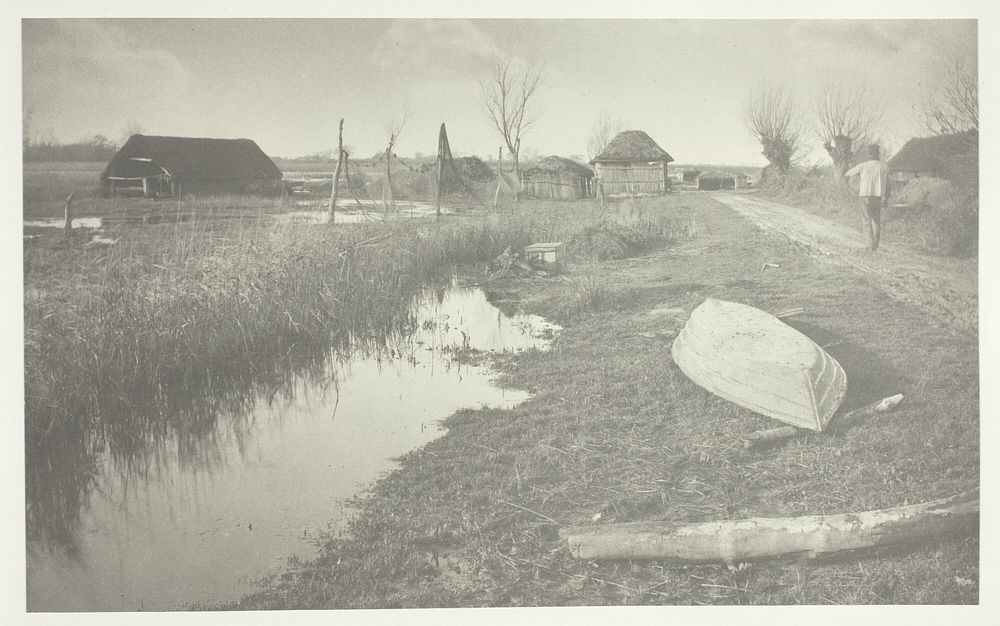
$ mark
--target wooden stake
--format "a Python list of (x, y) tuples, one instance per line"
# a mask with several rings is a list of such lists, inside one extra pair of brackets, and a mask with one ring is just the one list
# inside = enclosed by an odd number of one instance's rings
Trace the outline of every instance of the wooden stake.
[(65, 214), (64, 235), (67, 239), (71, 236), (72, 222), (72, 204), (75, 193), (71, 193), (66, 199), (65, 208)]
[(440, 217), (441, 213), (441, 199), (443, 183), (443, 164), (446, 152), (450, 155), (450, 150), (447, 137), (445, 123), (442, 123), (440, 127), (438, 152), (437, 161), (437, 179), (436, 202), (436, 217)]
[(975, 533), (979, 525), (979, 494), (977, 489), (953, 497), (924, 503), (858, 513), (787, 518), (757, 518), (718, 521), (687, 525), (664, 522), (644, 522), (568, 528), (560, 531), (574, 556), (583, 559), (612, 560), (656, 560), (679, 564), (712, 563), (736, 564), (750, 561), (779, 558), (794, 559), (832, 559), (846, 556), (851, 558), (902, 549), (925, 547), (928, 541), (940, 536)]
[(391, 209), (394, 205), (391, 176), (392, 143), (390, 143), (385, 154), (385, 172), (383, 182), (383, 199), (384, 209), (387, 211)]
[(330, 206), (330, 222), (332, 225), (335, 221), (335, 209), (338, 192), (339, 180), (341, 173), (344, 158), (343, 141), (343, 130), (344, 120), (342, 117), (339, 122), (338, 141), (338, 156), (337, 165), (334, 174), (332, 184)]

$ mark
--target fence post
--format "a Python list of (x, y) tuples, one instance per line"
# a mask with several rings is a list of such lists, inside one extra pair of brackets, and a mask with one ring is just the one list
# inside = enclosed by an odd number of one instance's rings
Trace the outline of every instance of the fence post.
[(72, 204), (75, 193), (71, 193), (66, 199), (65, 208), (65, 214), (64, 235), (67, 239), (71, 236), (72, 222)]
[(343, 130), (344, 120), (342, 117), (339, 122), (338, 139), (338, 159), (332, 182), (330, 206), (330, 222), (332, 225), (335, 221), (335, 208), (338, 192), (338, 185), (343, 163), (343, 157), (344, 153), (343, 146)]

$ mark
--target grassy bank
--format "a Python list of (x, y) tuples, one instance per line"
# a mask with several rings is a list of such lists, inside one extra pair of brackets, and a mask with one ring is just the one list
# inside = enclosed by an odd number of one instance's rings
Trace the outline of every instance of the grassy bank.
[[(978, 197), (971, 181), (959, 185), (940, 179), (916, 179), (908, 184), (893, 186), (891, 204), (882, 210), (882, 240), (900, 242), (937, 254), (960, 257), (974, 257), (978, 251)], [(776, 200), (861, 229), (861, 217), (856, 188), (852, 189), (826, 175), (807, 176), (800, 172), (763, 181), (760, 188), (760, 194)]]
[[(541, 314), (564, 326), (550, 351), (496, 356), (503, 383), (534, 392), (530, 400), (511, 410), (465, 410), (447, 419), (448, 434), (401, 459), (401, 468), (374, 485), (344, 537), (327, 537), (316, 560), (296, 563), (233, 608), (427, 607), (431, 606), (684, 604), (973, 603), (978, 601), (978, 540), (966, 537), (949, 538), (899, 555), (821, 565), (808, 563), (673, 567), (658, 563), (592, 563), (573, 559), (557, 534), (560, 526), (652, 519), (680, 522), (861, 511), (947, 496), (978, 485), (979, 455), (977, 346), (974, 341), (928, 319), (920, 308), (888, 299), (871, 281), (830, 266), (780, 237), (762, 233), (707, 196), (682, 194), (655, 201), (655, 212), (697, 225), (684, 240), (621, 258), (575, 259), (565, 279), (511, 278), (487, 284), (499, 301)], [(850, 379), (845, 410), (897, 393), (907, 396), (900, 409), (847, 430), (808, 436), (769, 450), (744, 451), (738, 435), (774, 424), (696, 388), (671, 362), (668, 343), (650, 332), (678, 329), (682, 322), (667, 309), (691, 310), (708, 296), (744, 302), (772, 311), (801, 306), (807, 312), (792, 323), (839, 359)], [(778, 264), (779, 269), (761, 270), (764, 263)]]
[[(283, 224), (252, 211), (232, 219), (117, 228), (106, 234), (119, 240), (111, 247), (87, 246), (89, 235), (76, 232), (69, 241), (52, 228), (24, 244), (25, 387), (28, 503), (43, 528), (49, 520), (71, 518), (87, 485), (88, 467), (99, 450), (109, 447), (115, 456), (143, 455), (162, 429), (196, 429), (226, 405), (236, 412), (256, 382), (281, 374), (275, 364), (291, 358), (306, 366), (325, 355), (330, 346), (369, 341), (406, 329), (412, 321), (409, 301), (418, 286), (456, 265), (480, 265), (510, 246), (517, 248), (539, 239), (574, 242), (579, 232), (601, 233), (626, 252), (672, 237), (676, 226), (670, 219), (650, 218), (641, 206), (629, 206), (607, 213), (584, 205), (537, 210), (534, 206), (503, 214), (469, 213), (435, 220), (386, 222), (351, 226)], [(43, 502), (53, 484), (65, 485), (66, 502)]]

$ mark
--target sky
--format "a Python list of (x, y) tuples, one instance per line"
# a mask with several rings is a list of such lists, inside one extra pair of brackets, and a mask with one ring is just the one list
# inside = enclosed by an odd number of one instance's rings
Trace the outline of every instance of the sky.
[(494, 156), (501, 141), (487, 120), (479, 86), (491, 57), (499, 51), (511, 51), (520, 62), (543, 67), (543, 83), (529, 108), (536, 121), (522, 139), (523, 155), (586, 156), (587, 138), (602, 112), (646, 132), (680, 163), (765, 165), (760, 148), (740, 122), (740, 108), (749, 94), (765, 85), (782, 86), (796, 94), (811, 148), (805, 160), (816, 162), (826, 157), (812, 131), (811, 107), (824, 87), (869, 89), (886, 104), (881, 138), (897, 150), (910, 137), (924, 133), (918, 109), (953, 58), (974, 66), (977, 53), (977, 23), (973, 20), (813, 20), (533, 19), (27, 19), (22, 22), (22, 94), (31, 138), (66, 142), (101, 134), (120, 142), (128, 129), (139, 127), (145, 134), (252, 138), (271, 156), (294, 157), (335, 149), (337, 120), (345, 118), (345, 143), (362, 159), (384, 150), (387, 123), (405, 116), (407, 123), (395, 150), (401, 155), (435, 153), (439, 123), (446, 122), (453, 153)]

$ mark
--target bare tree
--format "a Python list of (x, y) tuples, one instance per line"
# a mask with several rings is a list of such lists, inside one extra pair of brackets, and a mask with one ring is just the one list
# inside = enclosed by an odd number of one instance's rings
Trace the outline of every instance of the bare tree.
[(794, 99), (783, 87), (763, 87), (749, 96), (743, 106), (742, 117), (744, 125), (761, 144), (763, 154), (773, 168), (779, 173), (786, 173), (799, 155), (801, 149), (802, 133)]
[(975, 65), (969, 65), (960, 60), (953, 60), (924, 104), (923, 110), (925, 126), (931, 133), (939, 135), (953, 134), (968, 131), (979, 131), (978, 82), (978, 73)]
[(590, 135), (587, 146), (589, 160), (591, 160), (603, 152), (613, 138), (621, 132), (625, 128), (625, 123), (622, 118), (612, 118), (611, 114), (605, 111), (601, 113), (595, 122)]
[(852, 91), (839, 88), (833, 85), (828, 85), (819, 96), (814, 109), (817, 134), (823, 142), (823, 146), (833, 161), (835, 175), (839, 180), (852, 165), (856, 151), (864, 144), (872, 141), (884, 115), (885, 109), (884, 103), (878, 100), (871, 91), (865, 88), (859, 88)]
[(384, 159), (385, 165), (385, 171), (383, 185), (383, 202), (385, 209), (389, 209), (393, 204), (391, 170), (391, 162), (395, 155), (393, 151), (396, 144), (407, 122), (407, 115), (403, 114), (402, 116), (391, 120), (386, 124), (385, 129), (387, 136), (387, 147), (382, 158)]
[(511, 53), (499, 53), (490, 62), (487, 78), (480, 81), (481, 94), (490, 121), (500, 135), (512, 157), (517, 183), (517, 192), (520, 192), (521, 181), (520, 160), (520, 145), (523, 134), (536, 121), (528, 114), (530, 101), (541, 83), (544, 71), (544, 67), (515, 63)]

